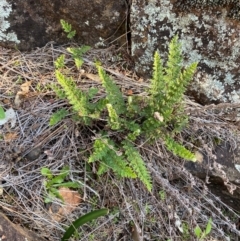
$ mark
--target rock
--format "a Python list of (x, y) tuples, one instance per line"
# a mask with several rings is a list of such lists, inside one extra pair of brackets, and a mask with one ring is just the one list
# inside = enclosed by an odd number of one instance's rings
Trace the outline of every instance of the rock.
[[(213, 153), (215, 156), (215, 160), (207, 158), (207, 155), (203, 155), (204, 157), (202, 162), (186, 162), (185, 167), (187, 167), (194, 175), (200, 177), (198, 178), (204, 179), (207, 175), (207, 173), (211, 177), (216, 176), (224, 178), (223, 177), (223, 172), (227, 175), (226, 176), (226, 180), (227, 179), (232, 183), (238, 185), (240, 185), (240, 172), (238, 169), (238, 165), (240, 168), (240, 148), (238, 148), (238, 147), (234, 150), (233, 151), (228, 143), (223, 143), (221, 144), (216, 146), (214, 150), (213, 149)], [(221, 168), (222, 172), (218, 170)]]
[(37, 241), (42, 241), (44, 240), (34, 233), (30, 231), (27, 231), (22, 228), (18, 225), (16, 225), (10, 222), (9, 220), (4, 214), (0, 213), (0, 240), (9, 241), (26, 241), (26, 240), (30, 241), (34, 241), (39, 240)]
[(69, 41), (66, 37), (66, 35), (62, 30), (60, 23), (60, 19), (63, 19), (72, 25), (73, 29), (75, 29), (77, 33), (75, 40), (81, 44), (90, 45), (96, 45), (100, 46), (106, 38), (110, 41), (120, 36), (125, 33), (125, 29), (123, 22), (126, 17), (126, 5), (124, 0), (117, 1), (111, 0), (96, 0), (92, 1), (76, 0), (54, 0), (50, 1), (46, 0), (35, 1), (29, 0), (2, 0), (0, 6), (0, 45), (7, 47), (13, 47), (16, 45), (19, 50), (29, 50), (35, 47), (39, 47), (43, 46), (50, 41), (54, 41), (59, 44)]
[(184, 63), (185, 65), (196, 61), (199, 62), (198, 69), (189, 92), (197, 101), (203, 104), (226, 102), (240, 102), (240, 90), (238, 80), (240, 76), (239, 68), (240, 62), (240, 13), (240, 5), (239, 1), (233, 0), (225, 1), (215, 0), (211, 1), (191, 0), (154, 0), (148, 1), (140, 0), (136, 0), (132, 2), (131, 11), (131, 34), (132, 54), (138, 74), (147, 78), (151, 76), (152, 64), (152, 59), (155, 49), (159, 50), (164, 60), (166, 60), (169, 42), (177, 33), (182, 44), (182, 48), (185, 59)]
[(215, 156), (215, 161), (213, 158), (209, 158), (205, 155), (202, 162), (189, 162), (189, 161), (185, 163), (185, 168), (191, 172), (195, 176), (207, 181), (209, 189), (216, 195), (220, 197), (222, 201), (236, 210), (240, 212), (240, 148), (239, 142), (234, 150), (233, 150), (227, 142), (223, 142), (215, 147), (213, 153)]
[(41, 147), (37, 147), (33, 149), (26, 155), (26, 159), (30, 161), (33, 161), (37, 159), (43, 152)]

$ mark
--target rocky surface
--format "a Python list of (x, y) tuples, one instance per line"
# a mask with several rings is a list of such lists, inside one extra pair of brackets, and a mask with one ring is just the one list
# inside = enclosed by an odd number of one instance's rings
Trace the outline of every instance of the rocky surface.
[(0, 240), (7, 241), (34, 241), (39, 240), (37, 241), (41, 241), (45, 240), (39, 237), (34, 233), (25, 230), (19, 226), (12, 223), (9, 220), (6, 216), (1, 213), (0, 214)]
[(220, 197), (222, 201), (236, 210), (240, 213), (240, 146), (238, 142), (234, 148), (227, 142), (223, 142), (215, 147), (212, 158), (207, 157), (207, 155), (203, 155), (202, 161), (194, 162), (185, 162), (185, 168), (189, 170), (193, 175), (198, 177), (206, 181), (210, 190), (216, 195)]
[[(136, 70), (139, 75), (146, 77), (151, 77), (153, 52), (157, 49), (161, 52), (163, 58), (166, 59), (169, 42), (174, 35), (178, 34), (181, 41), (186, 64), (196, 61), (199, 62), (198, 70), (189, 92), (199, 102), (203, 104), (240, 101), (240, 93), (238, 80), (240, 76), (239, 72), (240, 56), (240, 5), (238, 0), (207, 0), (203, 2), (199, 0), (153, 0), (149, 1), (141, 0), (134, 0), (131, 4), (130, 18), (132, 55), (135, 62)], [(29, 0), (22, 1), (18, 0), (0, 0), (0, 45), (8, 47), (16, 47), (21, 50), (29, 50), (35, 47), (40, 47), (51, 41), (61, 44), (67, 42), (66, 35), (62, 30), (59, 19), (63, 19), (72, 25), (77, 32), (75, 40), (79, 43), (99, 47), (126, 33), (126, 22), (129, 2), (124, 0), (119, 1), (107, 0), (84, 1), (80, 0), (55, 0), (51, 1), (43, 0), (37, 2)], [(126, 40), (126, 36), (119, 39), (119, 43)]]
[(136, 66), (136, 71), (141, 75), (147, 77), (151, 76), (152, 57), (155, 50), (158, 49), (165, 60), (166, 58), (167, 48), (170, 40), (174, 35), (178, 34), (181, 41), (186, 64), (197, 61), (199, 65), (190, 93), (194, 96), (197, 101), (203, 104), (211, 103), (230, 102), (240, 102), (240, 88), (238, 80), (240, 76), (239, 70), (240, 58), (240, 33), (239, 10), (239, 1), (232, 0), (228, 1), (210, 0), (204, 1), (172, 0), (151, 1), (135, 0), (132, 4), (131, 10), (132, 48), (132, 53)]
[(104, 39), (110, 41), (125, 33), (125, 26), (124, 22), (126, 18), (126, 12), (127, 6), (124, 0), (117, 1), (111, 0), (96, 0), (92, 1), (76, 0), (54, 0), (50, 1), (46, 0), (35, 1), (29, 0), (0, 0), (0, 45), (7, 47), (13, 47), (16, 45), (19, 50), (29, 50), (35, 47), (39, 47), (44, 46), (48, 41), (53, 41), (59, 44), (67, 42), (66, 36), (63, 32), (60, 23), (60, 19), (63, 19), (72, 25), (77, 33), (75, 40), (82, 44), (95, 46), (100, 46), (104, 44)]

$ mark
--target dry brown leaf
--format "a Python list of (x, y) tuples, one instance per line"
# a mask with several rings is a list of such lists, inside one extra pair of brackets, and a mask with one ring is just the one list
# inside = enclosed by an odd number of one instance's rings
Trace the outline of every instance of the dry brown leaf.
[(12, 103), (11, 102), (10, 99), (4, 99), (2, 100), (4, 104), (8, 105)]
[(13, 133), (6, 133), (4, 136), (4, 141), (6, 142), (10, 142), (18, 138), (16, 137), (18, 136), (16, 132), (11, 132)]
[(101, 82), (101, 80), (99, 76), (94, 74), (88, 73), (84, 73), (83, 76), (85, 76), (90, 79), (97, 82)]
[(129, 89), (126, 91), (126, 95), (131, 96), (133, 95), (133, 90), (131, 89)]
[(64, 201), (64, 204), (59, 207), (57, 211), (57, 212), (53, 210), (53, 205), (51, 206), (49, 211), (52, 215), (52, 217), (54, 220), (59, 222), (62, 219), (69, 214), (80, 204), (81, 200), (81, 198), (78, 192), (76, 191), (71, 190), (68, 188), (63, 187), (59, 189), (59, 193), (62, 197)]
[(14, 102), (17, 107), (19, 107), (21, 103), (21, 99), (19, 93), (19, 91), (15, 97), (15, 98)]
[(132, 229), (132, 240), (135, 241), (143, 241), (142, 237), (141, 236), (141, 231), (138, 225), (139, 224), (135, 224), (134, 222)]
[(23, 84), (22, 84), (20, 88), (21, 88), (21, 91), (18, 91), (15, 97), (15, 98), (14, 102), (17, 107), (19, 107), (20, 106), (22, 97), (29, 93), (29, 88), (31, 85), (32, 81), (28, 81), (26, 82)]
[(29, 81), (25, 82), (25, 83), (21, 85), (21, 89), (23, 93), (24, 92), (26, 95), (29, 91), (29, 87), (31, 86), (32, 81)]

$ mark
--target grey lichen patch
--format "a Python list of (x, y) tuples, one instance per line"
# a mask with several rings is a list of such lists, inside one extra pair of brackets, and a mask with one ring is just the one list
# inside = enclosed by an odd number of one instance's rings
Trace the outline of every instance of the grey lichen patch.
[(94, 46), (97, 48), (106, 47), (106, 43), (104, 43), (105, 41), (103, 38), (99, 37), (99, 42), (97, 42)]
[(240, 1), (238, 0), (178, 0), (176, 4), (178, 7), (180, 9), (184, 11), (190, 11), (193, 9), (197, 9), (201, 10), (205, 8), (215, 9), (218, 7), (223, 7), (228, 9), (227, 17), (234, 19), (240, 20)]
[[(142, 70), (142, 72), (148, 72), (152, 69), (148, 65), (149, 61), (152, 57), (155, 49), (159, 42), (159, 35), (158, 37), (159, 32), (167, 32), (172, 30), (165, 21), (166, 17), (171, 19), (175, 19), (175, 14), (171, 12), (169, 8), (169, 4), (164, 4), (166, 1), (162, 1), (161, 7), (157, 0), (152, 0), (145, 5), (144, 1), (136, 1), (136, 3), (132, 5), (131, 13), (132, 29), (131, 36), (132, 34), (132, 54), (139, 57), (139, 61), (136, 64), (136, 70)], [(142, 49), (144, 49), (144, 54), (137, 52)], [(169, 36), (173, 37), (173, 33), (169, 33), (167, 37), (169, 38)], [(167, 47), (167, 41), (162, 41), (163, 45), (164, 43)], [(141, 4), (138, 3), (141, 2)]]
[(206, 96), (211, 99), (215, 101), (220, 100), (223, 102), (227, 101), (226, 100), (226, 99), (223, 95), (223, 94), (225, 90), (224, 86), (222, 82), (216, 79), (214, 79), (214, 77), (208, 74), (204, 73), (198, 72), (196, 76), (195, 83), (196, 84), (197, 82), (197, 90), (201, 92), (201, 93), (205, 93)]
[(12, 32), (7, 32), (8, 28), (10, 27), (10, 23), (7, 20), (8, 16), (9, 17), (12, 10), (12, 6), (5, 0), (0, 0), (0, 41), (4, 42), (8, 41), (16, 43), (20, 43), (20, 41), (18, 39), (16, 34)]
[[(191, 94), (202, 103), (207, 103), (212, 102), (216, 103), (223, 102), (240, 102), (240, 85), (238, 84), (240, 76), (239, 70), (240, 60), (240, 21), (232, 20), (228, 18), (232, 3), (236, 3), (236, 1), (225, 1), (225, 4), (219, 4), (224, 1), (215, 1), (218, 5), (217, 10), (211, 4), (214, 0), (201, 1), (202, 2), (208, 3), (208, 7), (201, 6), (201, 11), (197, 10), (190, 5), (189, 11), (179, 11), (182, 9), (176, 6), (179, 0), (163, 0), (159, 1), (155, 0), (148, 1), (142, 0), (137, 0), (133, 2), (131, 19), (132, 35), (132, 54), (135, 60), (136, 71), (141, 75), (147, 77), (151, 77), (152, 56), (157, 48), (160, 52), (162, 57), (166, 60), (167, 48), (169, 42), (174, 35), (178, 34), (182, 45), (182, 49), (185, 57), (185, 65), (198, 61), (199, 65), (194, 82), (190, 90)], [(208, 99), (201, 100), (203, 94)], [(197, 2), (196, 7), (201, 2), (199, 1), (192, 1)], [(186, 4), (189, 1), (179, 1)], [(227, 6), (226, 2), (231, 4)]]

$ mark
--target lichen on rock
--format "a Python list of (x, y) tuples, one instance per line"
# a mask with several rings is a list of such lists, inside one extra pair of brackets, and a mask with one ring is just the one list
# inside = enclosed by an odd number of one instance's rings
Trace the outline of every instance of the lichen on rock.
[(240, 1), (238, 0), (180, 0), (175, 4), (182, 10), (187, 11), (191, 11), (191, 9), (199, 9), (210, 8), (212, 9), (218, 7), (223, 7), (227, 9), (228, 13), (227, 12), (227, 17), (234, 19), (240, 20)]
[(9, 16), (12, 10), (12, 6), (5, 0), (0, 0), (0, 41), (6, 42), (4, 41), (10, 41), (14, 43), (18, 43), (20, 42), (17, 37), (17, 35), (13, 32), (9, 32), (7, 31), (10, 26), (10, 24), (8, 20), (7, 19)]
[[(239, 70), (240, 58), (240, 21), (229, 18), (229, 14), (233, 5), (237, 1), (224, 1), (229, 3), (228, 5), (222, 1), (201, 1), (202, 6), (198, 0), (194, 8), (193, 4), (184, 10), (179, 6), (184, 3), (186, 4), (190, 1), (164, 0), (159, 1), (155, 0), (148, 1), (142, 0), (136, 0), (132, 2), (131, 16), (132, 38), (132, 54), (136, 64), (136, 71), (141, 75), (147, 77), (151, 77), (151, 71), (152, 57), (155, 50), (158, 48), (164, 60), (169, 42), (174, 35), (178, 34), (182, 45), (183, 53), (185, 57), (185, 65), (195, 61), (199, 62), (198, 70), (195, 76), (194, 82), (190, 89), (190, 93), (201, 103), (240, 102), (240, 85), (237, 83), (240, 76)], [(218, 5), (214, 6), (213, 2), (218, 3)], [(202, 8), (200, 12), (198, 6)]]
[(127, 8), (125, 0), (116, 1), (112, 0), (95, 0), (91, 1), (77, 0), (40, 0), (36, 1), (28, 0), (19, 1), (13, 0), (0, 0), (0, 45), (6, 47), (14, 47), (17, 40), (13, 43), (8, 40), (13, 40), (17, 36), (20, 43), (16, 45), (17, 48), (21, 51), (31, 50), (37, 47), (41, 47), (53, 41), (57, 44), (64, 44), (69, 40), (63, 32), (60, 23), (60, 19), (63, 19), (70, 24), (71, 24), (76, 33), (74, 40), (81, 44), (93, 46), (99, 44), (106, 44), (115, 40), (118, 42), (125, 41), (125, 35), (126, 31), (124, 22), (126, 18), (126, 12)]

